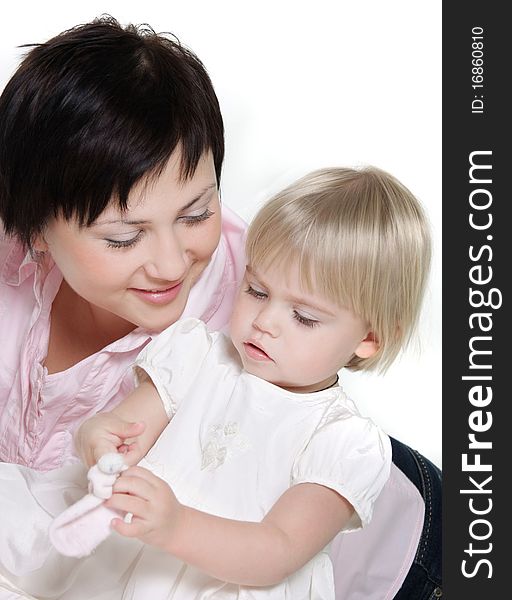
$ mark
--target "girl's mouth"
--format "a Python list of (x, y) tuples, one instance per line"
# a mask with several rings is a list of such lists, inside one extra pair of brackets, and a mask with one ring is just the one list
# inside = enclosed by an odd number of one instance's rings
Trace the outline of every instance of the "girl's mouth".
[(244, 342), (243, 347), (246, 355), (251, 359), (258, 361), (273, 361), (273, 359), (259, 346), (252, 342)]

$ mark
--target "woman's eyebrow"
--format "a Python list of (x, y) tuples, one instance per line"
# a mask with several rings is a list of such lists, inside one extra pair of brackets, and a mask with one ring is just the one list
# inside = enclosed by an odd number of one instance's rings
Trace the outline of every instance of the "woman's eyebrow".
[(119, 218), (121, 219), (114, 219), (101, 221), (97, 221), (92, 224), (91, 227), (101, 226), (106, 225), (117, 224), (117, 223), (129, 225), (140, 225), (150, 223), (146, 220), (130, 220)]
[[(138, 220), (118, 218), (117, 219), (113, 219), (97, 221), (92, 224), (92, 226), (99, 226), (115, 224), (119, 223), (129, 225), (142, 225), (150, 222), (147, 220)], [(196, 203), (200, 200), (211, 190), (217, 188), (216, 182), (213, 182), (196, 195), (194, 198), (181, 208), (179, 209), (179, 213), (183, 212), (189, 209)]]
[(206, 194), (208, 192), (213, 189), (217, 189), (217, 184), (216, 182), (212, 182), (211, 184), (207, 186), (200, 192), (189, 202), (178, 211), (182, 212), (187, 210), (192, 207), (195, 203), (202, 199)]

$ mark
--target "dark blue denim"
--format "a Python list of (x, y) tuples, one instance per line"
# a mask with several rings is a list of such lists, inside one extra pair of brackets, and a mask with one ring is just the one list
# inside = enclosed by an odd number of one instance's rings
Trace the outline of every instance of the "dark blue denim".
[(393, 462), (411, 481), (418, 489), (425, 502), (425, 519), (421, 537), (413, 564), (400, 590), (395, 596), (395, 600), (434, 600), (442, 596), (442, 525), (441, 521), (442, 507), (442, 474), (440, 469), (417, 451), (390, 437), (392, 445)]

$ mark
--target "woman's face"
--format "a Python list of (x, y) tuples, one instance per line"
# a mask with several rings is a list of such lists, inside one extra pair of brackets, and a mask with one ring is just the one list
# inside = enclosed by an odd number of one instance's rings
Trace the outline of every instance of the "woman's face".
[(53, 220), (46, 229), (40, 247), (49, 251), (70, 288), (88, 303), (100, 322), (108, 321), (112, 314), (131, 324), (153, 331), (160, 331), (176, 321), (184, 310), (191, 288), (204, 270), (219, 242), (221, 227), (221, 215), (214, 164), (210, 153), (203, 155), (192, 178), (182, 182), (178, 178), (180, 155), (176, 150), (158, 179), (140, 181), (130, 193), (127, 211), (121, 212), (117, 206), (108, 207), (91, 226), (80, 228), (76, 222), (58, 218)]

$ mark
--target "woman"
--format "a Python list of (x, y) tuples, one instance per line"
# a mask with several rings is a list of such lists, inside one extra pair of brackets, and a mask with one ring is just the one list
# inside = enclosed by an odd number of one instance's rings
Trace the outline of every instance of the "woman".
[(102, 19), (70, 30), (32, 49), (7, 85), (0, 99), (0, 217), (6, 233), (0, 240), (0, 337), (3, 341), (0, 375), (0, 459), (47, 471), (72, 458), (72, 433), (83, 419), (120, 401), (134, 385), (127, 369), (153, 335), (185, 315), (200, 317), (215, 329), (226, 325), (243, 266), (244, 223), (225, 208), (220, 209), (218, 187), (224, 151), (222, 116), (211, 82), (198, 57), (175, 41), (158, 36), (148, 28), (122, 28), (112, 19)]

